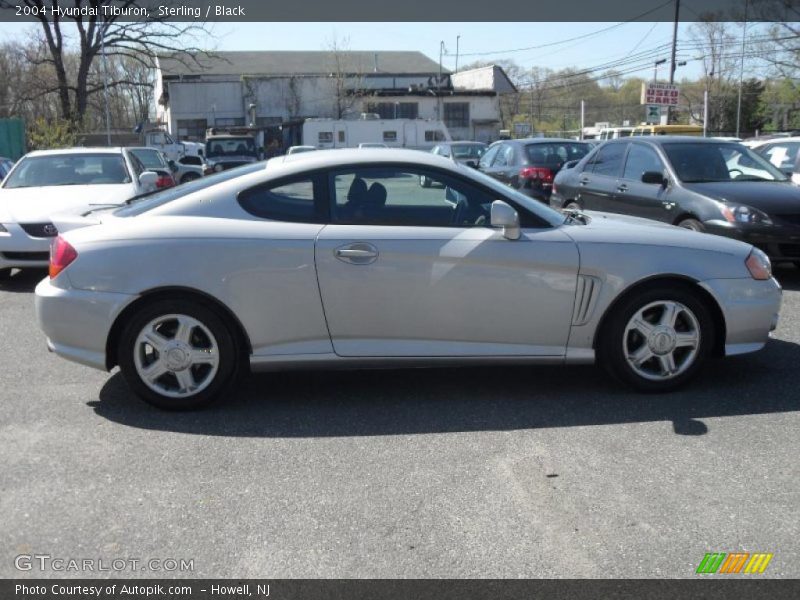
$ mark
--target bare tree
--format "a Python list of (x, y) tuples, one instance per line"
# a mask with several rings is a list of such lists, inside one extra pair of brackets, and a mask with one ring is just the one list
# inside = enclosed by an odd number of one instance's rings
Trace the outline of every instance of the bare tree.
[(348, 115), (359, 102), (361, 97), (364, 93), (364, 66), (360, 64), (349, 50), (349, 38), (344, 38), (340, 41), (335, 35), (328, 45), (329, 57), (329, 62), (331, 69), (330, 76), (333, 82), (333, 111), (336, 119), (341, 119)]
[[(93, 10), (90, 16), (62, 17), (58, 9), (79, 8), (84, 3), (65, 0), (23, 0), (22, 4), (35, 9), (35, 16), (40, 26), (41, 44), (35, 56), (30, 57), (34, 63), (51, 66), (55, 74), (55, 84), (40, 91), (44, 93), (52, 92), (56, 94), (62, 117), (77, 122), (84, 118), (92, 95), (103, 89), (103, 79), (93, 67), (100, 56), (104, 45), (107, 57), (125, 59), (153, 69), (157, 54), (167, 53), (184, 60), (194, 60), (205, 51), (191, 44), (191, 40), (207, 38), (210, 30), (204, 25), (190, 24), (168, 21), (162, 17), (149, 16), (140, 21), (121, 21), (119, 15), (122, 11), (146, 7), (148, 3), (143, 0), (88, 0), (84, 4)], [(138, 81), (119, 78), (107, 82), (110, 87), (138, 85)], [(14, 5), (7, 0), (0, 0), (0, 8), (11, 9)], [(105, 9), (111, 5), (120, 10), (107, 13)]]

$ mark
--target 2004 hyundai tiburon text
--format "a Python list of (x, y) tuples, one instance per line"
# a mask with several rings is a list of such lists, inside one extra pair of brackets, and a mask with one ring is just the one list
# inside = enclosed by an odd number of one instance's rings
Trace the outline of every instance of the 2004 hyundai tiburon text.
[[(259, 370), (312, 367), (428, 366), (475, 363), (599, 363), (620, 380), (642, 391), (666, 391), (685, 383), (709, 357), (753, 352), (763, 347), (777, 321), (782, 293), (764, 253), (745, 243), (628, 217), (560, 213), (476, 171), (440, 157), (415, 151), (361, 149), (298, 154), (228, 171), (139, 199), (124, 208), (93, 212), (86, 221), (100, 224), (69, 230), (53, 242), (50, 276), (36, 287), (36, 314), (52, 350), (68, 359), (104, 370), (118, 365), (131, 388), (146, 401), (168, 410), (198, 407), (218, 397), (242, 367)], [(419, 187), (421, 176), (431, 181), (431, 187)]]

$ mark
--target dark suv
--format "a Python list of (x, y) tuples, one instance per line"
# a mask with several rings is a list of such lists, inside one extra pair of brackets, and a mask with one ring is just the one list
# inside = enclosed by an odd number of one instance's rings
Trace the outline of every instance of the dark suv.
[(479, 170), (533, 198), (547, 203), (550, 197), (554, 177), (566, 162), (583, 158), (591, 149), (591, 144), (567, 139), (545, 138), (508, 140), (496, 142), (489, 147), (478, 163)]
[(550, 203), (554, 208), (571, 208), (619, 213), (656, 220), (691, 229), (739, 239), (759, 247), (774, 261), (793, 262), (800, 266), (800, 187), (793, 185), (786, 176), (766, 160), (741, 144), (710, 139), (669, 136), (607, 141), (572, 168), (565, 169), (556, 177)]

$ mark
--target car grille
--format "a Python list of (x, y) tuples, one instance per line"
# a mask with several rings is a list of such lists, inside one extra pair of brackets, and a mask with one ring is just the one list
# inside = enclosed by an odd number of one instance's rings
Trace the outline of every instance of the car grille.
[(780, 220), (789, 223), (796, 225), (800, 225), (800, 214), (784, 214), (782, 215), (776, 215)]
[(800, 244), (778, 244), (779, 250), (782, 256), (789, 257), (800, 257)]
[(45, 238), (48, 237), (54, 237), (59, 233), (53, 224), (48, 222), (49, 223), (30, 223), (20, 224), (23, 230), (29, 235), (33, 237)]
[(49, 261), (49, 252), (4, 252), (0, 254), (4, 259), (11, 260), (43, 261)]

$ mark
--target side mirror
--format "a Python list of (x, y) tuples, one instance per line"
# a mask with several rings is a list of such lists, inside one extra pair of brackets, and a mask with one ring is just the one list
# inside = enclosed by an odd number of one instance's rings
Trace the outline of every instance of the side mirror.
[(518, 212), (504, 201), (496, 200), (491, 205), (490, 223), (492, 227), (503, 228), (503, 236), (510, 240), (516, 240), (520, 238), (521, 234)]
[(178, 171), (178, 167), (174, 160), (169, 160), (168, 163), (169, 167), (173, 173), (177, 172)]
[(159, 177), (157, 173), (152, 171), (143, 171), (139, 176), (139, 180), (140, 184), (144, 187), (151, 187), (155, 188), (157, 184)]
[(647, 171), (642, 174), (641, 181), (647, 184), (658, 184), (664, 186), (666, 185), (667, 181), (662, 172), (652, 171)]

